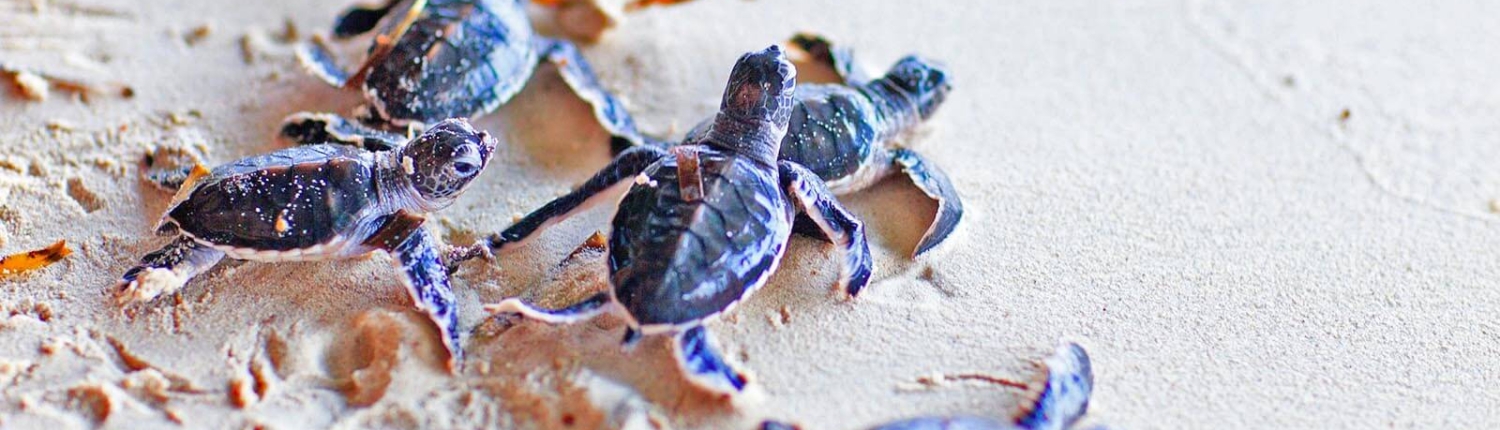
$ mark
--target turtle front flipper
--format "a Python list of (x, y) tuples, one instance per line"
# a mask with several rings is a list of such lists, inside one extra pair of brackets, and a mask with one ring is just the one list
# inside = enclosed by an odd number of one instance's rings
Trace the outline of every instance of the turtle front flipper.
[(951, 181), (943, 171), (916, 153), (908, 149), (896, 149), (891, 151), (892, 159), (921, 191), (937, 203), (937, 212), (931, 224), (918, 243), (912, 257), (920, 256), (940, 244), (955, 230), (963, 215), (963, 205)]
[(637, 146), (624, 151), (587, 181), (573, 191), (550, 202), (519, 220), (503, 231), (488, 238), (488, 245), (492, 251), (524, 240), (539, 230), (570, 215), (594, 202), (594, 197), (625, 180), (638, 174), (667, 155), (665, 150), (651, 146)]
[(863, 224), (845, 209), (833, 196), (819, 177), (804, 167), (788, 161), (778, 162), (782, 187), (795, 203), (800, 205), (801, 213), (820, 227), (823, 233), (844, 249), (845, 265), (838, 286), (851, 296), (856, 296), (869, 281), (873, 270), (873, 260), (868, 245)]
[(1068, 429), (1086, 413), (1093, 386), (1093, 376), (1090, 359), (1086, 351), (1079, 344), (1068, 342), (1059, 346), (1054, 354), (1045, 361), (1047, 373), (1045, 386), (1036, 395), (1036, 401), (1017, 416), (1015, 422), (1018, 427), (1031, 430)]
[(320, 37), (315, 36), (312, 42), (298, 44), (295, 50), (299, 62), (305, 70), (332, 86), (339, 88), (348, 88), (350, 83), (351, 75), (338, 65), (334, 55), (328, 48)]
[(493, 314), (519, 314), (527, 318), (541, 321), (551, 324), (566, 324), (585, 320), (595, 317), (609, 310), (611, 302), (607, 293), (600, 292), (590, 296), (578, 302), (559, 309), (547, 309), (539, 308), (525, 302), (519, 298), (512, 298), (506, 299), (497, 304), (485, 306), (485, 310)]
[(342, 39), (354, 37), (368, 32), (374, 29), (384, 17), (388, 15), (401, 0), (389, 0), (384, 5), (377, 7), (358, 5), (352, 7), (347, 10), (336, 20), (332, 34), (335, 38)]
[(611, 135), (611, 151), (617, 154), (630, 147), (644, 145), (667, 146), (663, 143), (643, 135), (639, 132), (633, 119), (616, 96), (602, 87), (590, 65), (573, 44), (562, 40), (539, 38), (538, 43), (538, 51), (542, 53), (542, 57), (556, 66), (558, 72), (579, 98), (591, 105), (596, 119)]
[(390, 253), (395, 257), (397, 266), (404, 272), (403, 280), (416, 307), (426, 313), (436, 326), (444, 344), (451, 356), (447, 364), (450, 371), (455, 370), (463, 358), (455, 298), (451, 289), (446, 267), (440, 259), (436, 240), (421, 227), (425, 219), (402, 210), (384, 219), (384, 223), (372, 237), (365, 241), (366, 244)]
[(814, 62), (831, 68), (844, 84), (853, 86), (862, 85), (870, 80), (869, 76), (861, 70), (854, 60), (852, 49), (834, 45), (821, 35), (803, 32), (795, 35), (788, 42), (808, 54)]
[(675, 339), (675, 356), (691, 382), (709, 390), (731, 394), (741, 392), (747, 384), (747, 377), (725, 361), (705, 328), (701, 326), (695, 326), (679, 333)]
[(292, 144), (299, 145), (328, 144), (342, 144), (358, 147), (372, 151), (384, 151), (400, 148), (408, 139), (404, 136), (368, 127), (335, 114), (302, 112), (291, 115), (284, 119), (278, 137)]
[(117, 285), (116, 296), (118, 302), (124, 303), (149, 301), (163, 294), (170, 294), (179, 290), (194, 277), (210, 269), (224, 257), (224, 253), (207, 245), (202, 244), (187, 236), (180, 236), (171, 243), (143, 257), (138, 265), (126, 271)]

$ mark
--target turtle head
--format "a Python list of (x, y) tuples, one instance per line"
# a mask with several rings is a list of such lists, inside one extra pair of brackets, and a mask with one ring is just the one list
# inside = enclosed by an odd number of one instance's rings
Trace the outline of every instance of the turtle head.
[(923, 119), (929, 118), (945, 100), (952, 87), (950, 78), (945, 66), (938, 62), (913, 55), (905, 57), (898, 61), (886, 75), (886, 79), (912, 96), (917, 103), (920, 114)]
[(463, 190), (483, 171), (495, 147), (495, 140), (486, 132), (478, 131), (463, 119), (447, 119), (431, 127), (400, 149), (398, 161), (401, 170), (408, 178), (420, 205), (429, 210), (441, 209), (452, 203)]
[[(771, 151), (770, 158), (773, 164), (780, 141), (785, 134), (792, 112), (796, 79), (795, 67), (781, 47), (773, 45), (762, 50), (748, 53), (740, 57), (732, 70), (713, 129), (714, 140), (735, 147), (756, 152)], [(759, 148), (768, 144), (771, 148)]]

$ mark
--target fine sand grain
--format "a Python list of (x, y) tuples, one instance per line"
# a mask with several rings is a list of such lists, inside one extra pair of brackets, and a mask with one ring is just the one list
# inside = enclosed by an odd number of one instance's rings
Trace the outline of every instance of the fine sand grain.
[[(933, 6), (904, 1), (706, 0), (630, 13), (620, 27), (584, 50), (607, 87), (619, 93), (650, 134), (679, 136), (714, 110), (734, 58), (805, 29), (853, 47), (873, 72), (912, 52), (948, 62), (957, 81), (946, 107), (908, 143), (947, 170), (966, 199), (967, 216), (952, 240), (919, 261), (907, 258), (934, 209), (902, 178), (843, 200), (868, 222), (879, 271), (864, 296), (849, 302), (835, 295), (836, 250), (799, 237), (769, 285), (710, 328), (728, 356), (752, 374), (753, 391), (730, 403), (693, 390), (677, 371), (664, 338), (649, 338), (629, 353), (617, 348), (623, 322), (612, 316), (568, 327), (486, 320), (481, 305), (517, 295), (544, 301), (588, 292), (604, 280), (599, 252), (586, 252), (558, 265), (612, 214), (604, 207), (562, 223), (526, 246), (462, 268), (455, 281), (470, 361), (459, 377), (446, 375), (436, 332), (411, 305), (386, 255), (342, 262), (225, 264), (151, 303), (121, 307), (109, 292), (121, 272), (165, 241), (150, 232), (171, 196), (139, 181), (137, 160), (157, 149), (218, 163), (279, 148), (271, 135), (281, 117), (302, 110), (350, 112), (359, 96), (329, 88), (296, 67), (291, 44), (328, 30), (344, 1), (0, 0), (0, 252), (19, 252), (66, 239), (75, 253), (45, 270), (0, 279), (0, 428), (477, 428), (747, 428), (768, 417), (819, 429), (850, 429), (921, 414), (1009, 415), (1025, 398), (1015, 383), (1039, 376), (1033, 363), (1066, 337), (1090, 348), (1097, 380), (1088, 422), (1131, 428), (1500, 427), (1500, 180), (1500, 30), (1495, 2), (1331, 1), (1261, 5), (1205, 1), (955, 1)], [(570, 188), (608, 161), (604, 135), (560, 79), (544, 70), (512, 104), (476, 123), (503, 138), (497, 157), (476, 186), (428, 225), (448, 241), (464, 245)], [(369, 45), (361, 41), (337, 46), (351, 62)]]

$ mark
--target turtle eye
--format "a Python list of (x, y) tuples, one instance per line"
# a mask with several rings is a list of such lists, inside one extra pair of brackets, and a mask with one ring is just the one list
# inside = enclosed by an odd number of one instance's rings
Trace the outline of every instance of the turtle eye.
[(465, 177), (470, 176), (477, 172), (479, 169), (479, 165), (465, 161), (455, 161), (452, 167), (455, 173)]

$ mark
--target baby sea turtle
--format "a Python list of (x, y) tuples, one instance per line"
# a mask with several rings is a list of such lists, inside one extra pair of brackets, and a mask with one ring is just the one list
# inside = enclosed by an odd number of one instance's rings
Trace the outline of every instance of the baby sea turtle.
[[(951, 89), (948, 72), (941, 64), (914, 55), (902, 58), (885, 75), (875, 79), (867, 79), (854, 62), (850, 50), (835, 47), (820, 36), (799, 33), (790, 42), (836, 72), (842, 81), (835, 84), (800, 83), (786, 136), (781, 143), (780, 158), (804, 166), (824, 180), (831, 191), (838, 195), (845, 195), (868, 188), (897, 170), (903, 171), (922, 192), (937, 202), (937, 214), (912, 255), (919, 256), (941, 243), (956, 227), (963, 214), (962, 203), (947, 175), (914, 151), (898, 145), (898, 139), (907, 135), (937, 110)], [(816, 227), (803, 222), (796, 226), (797, 231), (815, 236)], [(689, 134), (700, 135), (711, 125), (703, 122)]]
[[(1059, 430), (1070, 429), (1086, 413), (1093, 386), (1093, 376), (1090, 359), (1086, 351), (1076, 343), (1066, 342), (1059, 346), (1051, 357), (1043, 363), (1046, 371), (1045, 382), (1037, 391), (1030, 393), (1033, 397), (1031, 404), (1025, 407), (1009, 421), (977, 416), (922, 417), (901, 420), (877, 426), (871, 430)], [(796, 430), (798, 426), (774, 421), (768, 421), (761, 424), (761, 430)]]
[(321, 260), (356, 257), (378, 250), (392, 254), (405, 275), (405, 283), (415, 304), (434, 320), (451, 355), (450, 368), (461, 358), (456, 310), (446, 268), (439, 256), (439, 242), (422, 228), (423, 214), (449, 207), (486, 165), (495, 146), (494, 139), (460, 119), (440, 122), (409, 142), (390, 151), (373, 152), (345, 145), (307, 145), (242, 159), (209, 171), (199, 166), (180, 189), (157, 228), (158, 235), (176, 235), (171, 243), (143, 257), (139, 265), (126, 271), (118, 285), (121, 301), (144, 301), (178, 289), (195, 276), (208, 270), (224, 257), (264, 262)]
[[(362, 90), (367, 103), (360, 113), (362, 125), (343, 124), (334, 126), (367, 126), (388, 131), (431, 123), (449, 118), (476, 117), (493, 111), (517, 94), (529, 80), (541, 60), (551, 61), (574, 92), (592, 106), (596, 118), (614, 137), (612, 144), (617, 148), (642, 143), (642, 137), (618, 100), (600, 86), (590, 65), (570, 42), (541, 37), (534, 33), (521, 0), (399, 0), (377, 8), (353, 7), (337, 20), (333, 33), (335, 39), (345, 39), (382, 27), (362, 65), (351, 74), (340, 68), (322, 41), (299, 46), (298, 57), (311, 72), (336, 87)], [(306, 131), (328, 128), (328, 115), (296, 114), (287, 119), (282, 136), (299, 143), (328, 143), (312, 139), (338, 136), (326, 134), (306, 135)]]
[(746, 378), (722, 359), (702, 323), (726, 311), (763, 285), (777, 266), (787, 246), (794, 217), (806, 216), (841, 246), (845, 261), (838, 287), (853, 297), (867, 284), (873, 267), (863, 225), (837, 202), (815, 174), (794, 163), (777, 160), (777, 152), (791, 114), (796, 70), (779, 46), (741, 56), (733, 69), (716, 118), (709, 131), (668, 151), (651, 145), (629, 148), (579, 188), (543, 206), (488, 240), (492, 250), (522, 241), (549, 224), (580, 209), (606, 189), (625, 182), (630, 184), (614, 216), (607, 246), (610, 289), (558, 310), (538, 309), (514, 297), (487, 308), (490, 312), (518, 314), (553, 323), (576, 321), (608, 311), (622, 313), (629, 327), (623, 343), (631, 345), (644, 334), (676, 333), (675, 350), (679, 363), (697, 385), (729, 394), (744, 389)]

